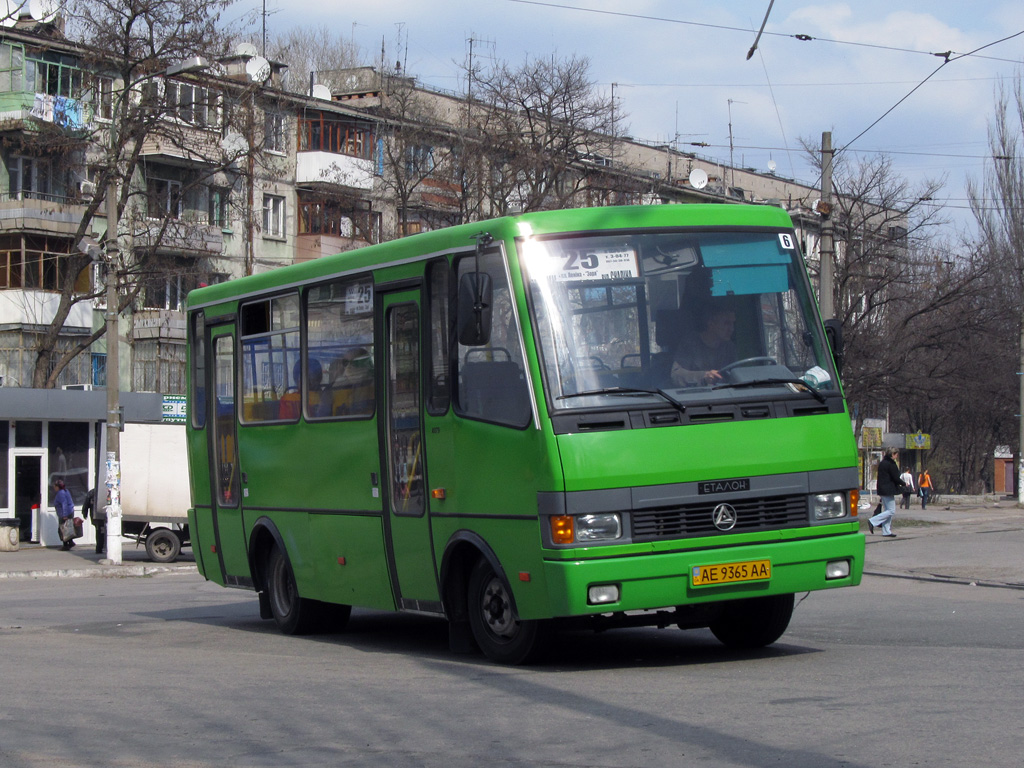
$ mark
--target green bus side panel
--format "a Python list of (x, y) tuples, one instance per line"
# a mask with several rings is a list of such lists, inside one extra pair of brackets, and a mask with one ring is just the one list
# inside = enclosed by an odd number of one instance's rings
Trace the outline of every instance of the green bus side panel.
[(856, 448), (848, 416), (844, 413), (672, 427), (561, 435), (558, 440), (565, 473), (566, 491), (678, 483), (714, 479), (738, 478), (851, 467), (856, 463)]
[[(433, 511), (456, 512), (460, 514), (521, 515), (535, 516), (537, 512), (537, 491), (542, 490), (563, 490), (557, 455), (548, 445), (541, 431), (530, 427), (522, 430), (458, 418), (451, 423), (455, 447), (454, 466), (440, 470), (432, 463), (428, 465), (431, 487), (447, 486), (447, 499), (443, 507), (439, 506)], [(536, 539), (519, 543), (531, 547), (538, 545)]]
[(300, 585), (300, 594), (319, 600), (393, 611), (395, 607), (384, 551), (382, 524), (380, 517), (335, 515), (313, 515), (310, 522), (311, 547), (309, 555), (317, 576), (308, 586)]
[(223, 580), (216, 554), (211, 549), (214, 539), (212, 521), (212, 516), (209, 509), (200, 509), (190, 508), (188, 512), (190, 539), (198, 571), (207, 579), (223, 585)]
[(289, 509), (331, 512), (342, 511), (379, 512), (382, 507), (380, 498), (373, 496), (371, 473), (380, 474), (376, 420), (308, 424), (240, 426), (238, 432), (239, 452), (246, 506), (264, 509)]
[[(813, 539), (775, 542), (720, 549), (710, 549), (595, 560), (547, 562), (545, 568), (549, 589), (551, 613), (530, 611), (536, 606), (533, 602), (519, 605), (521, 618), (539, 618), (546, 615), (567, 616), (670, 607), (680, 605), (853, 586), (859, 584), (863, 573), (865, 540), (863, 534), (852, 533)], [(693, 587), (689, 578), (693, 567), (732, 563), (764, 559), (771, 560), (771, 579), (706, 587)], [(587, 605), (587, 590), (590, 585), (617, 584), (621, 590), (621, 602), (597, 606)], [(844, 559), (850, 561), (850, 576), (826, 581), (825, 568), (827, 562)]]

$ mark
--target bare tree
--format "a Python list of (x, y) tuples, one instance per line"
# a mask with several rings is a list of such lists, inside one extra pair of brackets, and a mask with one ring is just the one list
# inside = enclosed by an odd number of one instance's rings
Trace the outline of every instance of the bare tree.
[[(121, 284), (119, 312), (136, 300), (146, 278), (159, 268), (155, 255), (170, 236), (185, 245), (199, 236), (181, 214), (190, 199), (197, 206), (197, 195), (205, 194), (208, 181), (225, 171), (236, 158), (226, 156), (218, 141), (219, 133), (202, 130), (219, 122), (223, 104), (217, 91), (186, 80), (172, 83), (160, 77), (170, 66), (196, 56), (216, 57), (225, 51), (226, 39), (218, 29), (220, 14), (231, 0), (73, 0), (69, 5), (70, 27), (84, 75), (79, 89), (96, 114), (91, 122), (72, 126), (51, 126), (32, 139), (36, 151), (58, 157), (92, 183), (96, 192), (86, 201), (72, 244), (83, 242), (94, 232), (111, 190), (116, 190), (117, 231), (106, 231), (102, 238), (112, 242), (131, 241), (137, 246), (131, 253), (121, 253), (116, 273)], [(54, 317), (38, 338), (33, 376), (33, 387), (54, 387), (62, 370), (104, 333), (103, 327), (71, 346), (61, 342), (61, 331), (74, 304), (99, 294), (83, 289), (80, 276), (95, 256), (72, 249), (63, 259), (59, 301)], [(142, 171), (144, 153), (156, 145), (168, 147), (203, 170), (155, 185)]]
[(461, 141), (458, 130), (453, 126), (448, 126), (441, 113), (452, 102), (439, 94), (430, 94), (416, 87), (414, 79), (394, 73), (385, 73), (381, 92), (380, 129), (385, 131), (381, 159), (383, 167), (381, 183), (385, 193), (393, 196), (398, 219), (395, 234), (400, 237), (411, 233), (413, 215), (418, 226), (438, 227), (461, 223), (462, 215), (460, 198), (462, 194), (458, 165), (455, 161)]
[[(614, 155), (614, 122), (623, 116), (616, 114), (612, 100), (599, 93), (591, 77), (589, 59), (574, 56), (565, 60), (550, 58), (527, 60), (516, 69), (502, 62), (487, 70), (467, 71), (473, 89), (467, 100), (466, 177), (476, 184), (490, 216), (512, 212), (572, 207), (587, 178), (581, 163), (589, 162), (604, 166)], [(485, 162), (474, 161), (482, 152)]]
[(347, 39), (339, 32), (325, 26), (294, 27), (271, 38), (268, 43), (267, 54), (270, 59), (286, 64), (288, 68), (284, 84), (286, 89), (294, 93), (309, 93), (311, 76), (315, 83), (325, 85), (333, 90), (339, 90), (345, 86), (346, 70), (359, 66), (363, 57), (359, 48), (352, 39)]
[[(1012, 86), (1001, 83), (996, 92), (995, 114), (989, 129), (990, 164), (981, 182), (969, 181), (968, 191), (974, 215), (979, 227), (980, 247), (1006, 285), (1003, 311), (1014, 320), (1017, 354), (1013, 365), (1017, 372), (1024, 370), (1024, 158), (1020, 157), (1024, 137), (1024, 84), (1018, 75)], [(1017, 491), (1019, 503), (1024, 503), (1024, 462), (1020, 459), (1024, 446), (1024, 419), (1018, 415), (1017, 455)], [(1024, 376), (1018, 375), (1018, 414), (1024, 412)]]

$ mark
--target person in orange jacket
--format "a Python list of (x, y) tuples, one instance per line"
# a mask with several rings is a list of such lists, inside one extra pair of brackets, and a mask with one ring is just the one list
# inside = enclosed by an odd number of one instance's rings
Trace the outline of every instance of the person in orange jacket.
[(920, 474), (918, 480), (918, 487), (922, 502), (922, 509), (927, 509), (927, 504), (933, 491), (933, 484), (927, 469), (924, 469)]

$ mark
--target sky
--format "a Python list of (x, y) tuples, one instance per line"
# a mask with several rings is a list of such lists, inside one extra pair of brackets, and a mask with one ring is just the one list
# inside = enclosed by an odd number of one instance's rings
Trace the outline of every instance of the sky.
[[(964, 181), (982, 178), (989, 153), (987, 136), (998, 85), (1024, 73), (1024, 4), (1018, 0), (969, 3), (962, 0), (822, 2), (807, 0), (585, 0), (377, 0), (360, 4), (298, 0), (238, 0), (224, 17), (250, 31), (250, 40), (260, 46), (264, 17), (269, 35), (295, 27), (327, 27), (359, 46), (366, 60), (396, 62), (425, 86), (464, 93), (463, 68), (472, 44), (474, 58), (520, 64), (529, 57), (588, 57), (596, 87), (613, 97), (634, 139), (679, 147), (718, 161), (747, 167), (816, 185), (818, 177), (801, 150), (801, 138), (819, 147), (823, 131), (832, 131), (832, 142), (852, 159), (885, 152), (896, 171), (914, 184), (937, 179), (946, 184), (933, 203), (946, 205), (951, 234), (971, 227)], [(753, 57), (747, 58), (770, 4), (771, 10)]]

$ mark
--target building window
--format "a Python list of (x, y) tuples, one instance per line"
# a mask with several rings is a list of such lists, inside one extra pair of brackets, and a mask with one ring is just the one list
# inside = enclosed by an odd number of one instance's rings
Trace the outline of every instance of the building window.
[(406, 148), (406, 173), (408, 177), (425, 176), (432, 172), (435, 167), (433, 147), (422, 145), (410, 146)]
[(281, 196), (264, 194), (263, 199), (263, 236), (281, 237), (285, 237), (285, 198)]
[(269, 111), (265, 113), (265, 125), (264, 148), (268, 151), (284, 153), (286, 151), (285, 136), (285, 123), (284, 114)]
[(218, 123), (218, 112), (219, 98), (216, 93), (206, 88), (186, 82), (176, 81), (165, 81), (166, 106), (178, 119), (186, 123), (200, 127), (215, 127)]
[(91, 382), (94, 387), (104, 387), (106, 384), (106, 353), (93, 353), (91, 356), (91, 367), (92, 371)]
[(74, 58), (65, 54), (48, 53), (39, 58), (27, 58), (25, 64), (25, 83), (27, 91), (54, 96), (76, 98), (81, 94), (83, 72), (78, 67)]
[(210, 225), (226, 228), (230, 225), (229, 210), (230, 192), (229, 188), (209, 187), (208, 210), (208, 220)]
[[(0, 235), (0, 288), (19, 288), (61, 291), (68, 268), (70, 240), (55, 236), (33, 235)], [(91, 281), (91, 272), (88, 266), (78, 273), (74, 288), (77, 293), (89, 293)]]
[(299, 151), (320, 151), (348, 155), (365, 159), (373, 159), (373, 134), (368, 125), (338, 119), (328, 113), (313, 111), (302, 116), (299, 121)]
[(20, 156), (13, 156), (8, 158), (9, 191), (10, 199), (28, 199), (53, 200), (55, 189), (53, 169), (49, 158), (40, 158)]
[(95, 84), (96, 94), (96, 116), (103, 119), (109, 120), (113, 120), (113, 79), (109, 77), (98, 77)]
[(195, 275), (173, 274), (175, 275), (161, 275), (148, 278), (143, 281), (142, 306), (149, 309), (182, 310), (188, 292), (197, 287), (198, 282)]
[(182, 211), (182, 186), (180, 181), (156, 178), (150, 178), (147, 182), (147, 216), (152, 219), (161, 219), (165, 217), (176, 219), (180, 218)]
[(13, 45), (9, 43), (0, 43), (0, 92), (21, 92), (25, 91), (24, 82), (24, 48), (19, 45)]

